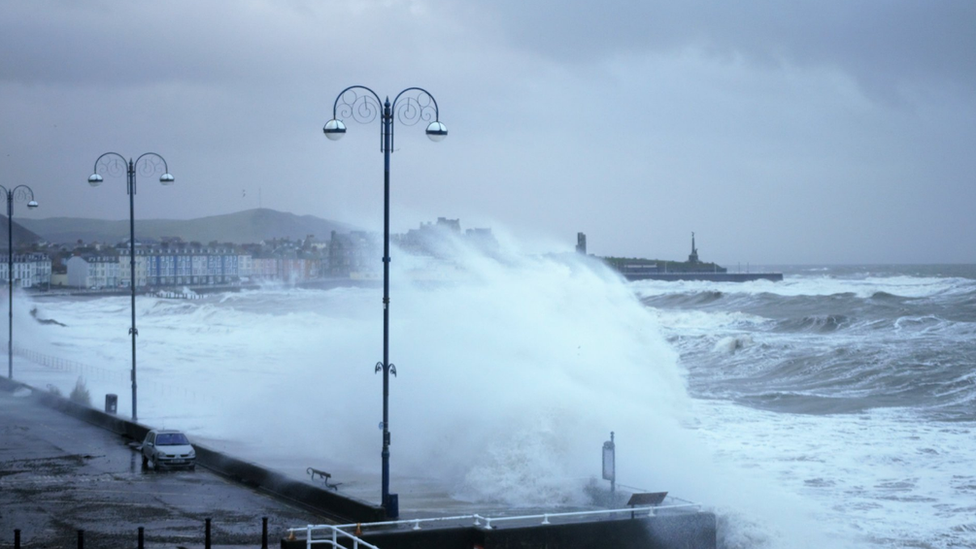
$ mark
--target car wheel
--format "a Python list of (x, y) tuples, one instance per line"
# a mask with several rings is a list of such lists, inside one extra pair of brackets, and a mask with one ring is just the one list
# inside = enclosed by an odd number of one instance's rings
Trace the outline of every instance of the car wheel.
[(148, 467), (148, 460), (147, 458), (143, 453), (142, 458), (142, 468), (144, 469)]
[(189, 470), (191, 471), (195, 471), (195, 464), (193, 464), (189, 466)]
[(158, 461), (154, 459), (153, 462), (153, 470), (158, 472), (160, 468)]

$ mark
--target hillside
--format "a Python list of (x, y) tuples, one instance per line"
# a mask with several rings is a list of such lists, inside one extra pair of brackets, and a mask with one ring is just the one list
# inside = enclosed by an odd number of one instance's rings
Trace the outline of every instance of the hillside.
[[(20, 247), (41, 241), (43, 238), (22, 225), (22, 219), (18, 220), (15, 216), (12, 226), (13, 240), (14, 250), (17, 251)], [(8, 220), (6, 216), (0, 214), (0, 248), (7, 250), (8, 234)]]
[[(186, 241), (207, 242), (253, 243), (274, 238), (302, 239), (313, 234), (318, 240), (327, 240), (332, 231), (346, 232), (356, 229), (349, 225), (308, 215), (300, 216), (264, 208), (260, 208), (234, 213), (187, 220), (135, 219), (136, 240), (178, 236)], [(85, 242), (115, 243), (127, 240), (129, 235), (129, 220), (112, 221), (78, 218), (56, 217), (43, 219), (25, 219), (17, 220), (23, 227), (50, 243), (73, 243), (80, 239)]]

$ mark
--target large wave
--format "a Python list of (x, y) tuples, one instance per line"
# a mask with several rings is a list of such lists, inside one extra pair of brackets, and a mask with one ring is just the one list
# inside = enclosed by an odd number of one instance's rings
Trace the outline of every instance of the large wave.
[[(398, 375), (391, 380), (391, 463), (397, 478), (412, 477), (436, 481), (458, 499), (511, 506), (588, 504), (584, 487), (599, 473), (598, 452), (611, 431), (616, 431), (622, 450), (618, 474), (635, 486), (662, 486), (682, 492), (678, 472), (690, 453), (704, 453), (681, 426), (689, 412), (689, 401), (677, 355), (661, 335), (655, 316), (612, 271), (580, 255), (534, 256), (504, 250), (488, 255), (456, 243), (448, 261), (396, 254), (391, 281), (390, 350)], [(382, 306), (379, 288), (298, 289), (281, 286), (191, 300), (145, 296), (138, 298), (140, 419), (148, 423), (183, 428), (217, 444), (231, 444), (258, 460), (273, 459), (301, 471), (308, 466), (330, 470), (351, 491), (371, 492), (379, 462), (382, 377), (374, 374), (374, 365), (382, 359)], [(35, 324), (17, 340), (122, 375), (130, 366), (128, 297), (91, 299), (41, 299), (35, 305), (40, 316), (58, 319), (64, 327)], [(120, 413), (129, 408), (128, 388), (123, 381), (90, 379), (94, 393), (118, 393)], [(669, 441), (670, 452), (659, 452), (660, 441)], [(408, 507), (410, 494), (400, 496)]]

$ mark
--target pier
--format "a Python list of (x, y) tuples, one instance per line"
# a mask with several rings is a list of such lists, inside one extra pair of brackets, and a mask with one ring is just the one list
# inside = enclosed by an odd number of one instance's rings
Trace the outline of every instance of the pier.
[(744, 282), (764, 280), (778, 282), (783, 280), (783, 273), (739, 273), (717, 272), (645, 272), (641, 273), (622, 273), (628, 281), (651, 280), (676, 281), (703, 281), (726, 282)]

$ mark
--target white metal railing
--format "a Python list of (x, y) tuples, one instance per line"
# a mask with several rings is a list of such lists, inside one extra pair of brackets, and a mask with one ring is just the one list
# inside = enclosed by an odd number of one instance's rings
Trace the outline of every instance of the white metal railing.
[[(354, 535), (344, 531), (341, 526), (325, 525), (309, 525), (304, 528), (293, 528), (288, 530), (289, 535), (293, 536), (295, 532), (304, 530), (306, 533), (306, 547), (311, 548), (313, 544), (326, 544), (332, 547), (340, 549), (345, 549), (338, 543), (339, 537), (351, 539), (353, 544), (353, 549), (357, 549), (361, 546), (371, 549), (380, 549)], [(313, 533), (319, 530), (326, 530), (332, 532), (328, 538), (313, 539)]]
[[(409, 526), (411, 530), (422, 530), (421, 524), (454, 523), (460, 526), (468, 525), (492, 530), (497, 523), (522, 521), (542, 525), (552, 524), (551, 519), (592, 517), (601, 515), (610, 516), (621, 514), (630, 514), (632, 518), (639, 516), (651, 517), (662, 511), (701, 510), (701, 504), (680, 500), (684, 502), (674, 504), (572, 512), (548, 513), (515, 516), (487, 517), (477, 514), (432, 518), (415, 519), (338, 525), (309, 525), (305, 527), (293, 528), (286, 530), (291, 536), (304, 531), (305, 535), (306, 547), (310, 548), (315, 544), (327, 544), (333, 547), (338, 547), (338, 537), (353, 539), (354, 549), (362, 546), (372, 549), (378, 548), (359, 538), (364, 528), (369, 528)], [(312, 536), (317, 531), (331, 532), (331, 536), (316, 539)], [(356, 534), (349, 534), (348, 529), (352, 529)]]

